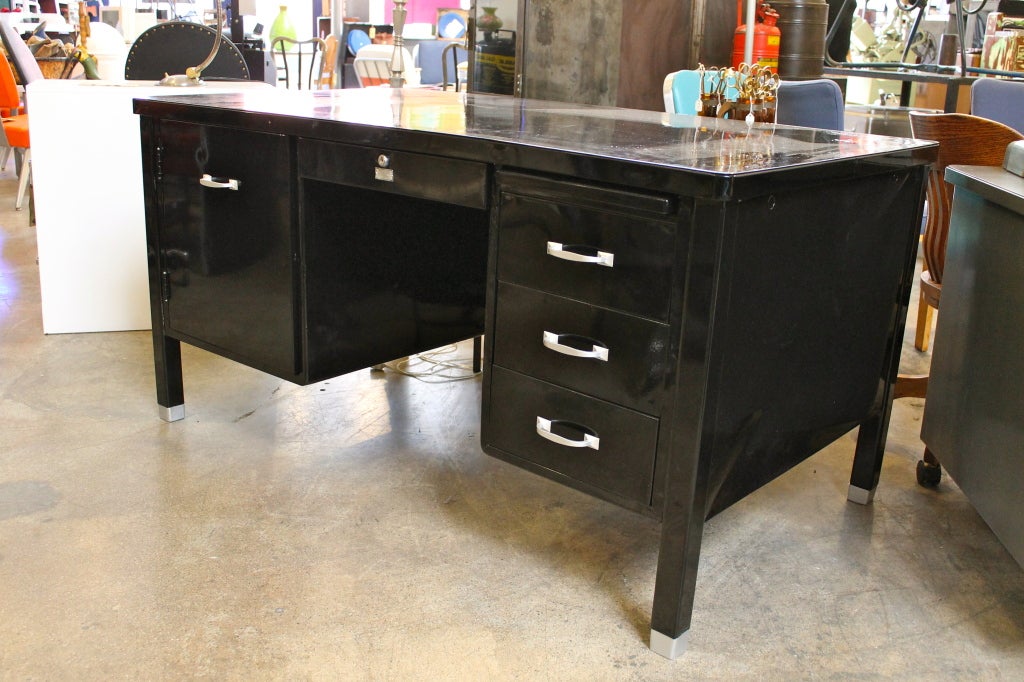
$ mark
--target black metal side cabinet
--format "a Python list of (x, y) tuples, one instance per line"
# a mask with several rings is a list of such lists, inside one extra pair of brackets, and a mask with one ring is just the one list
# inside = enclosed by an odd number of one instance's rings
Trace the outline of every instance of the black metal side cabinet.
[(181, 340), (279, 376), (296, 377), (301, 362), (297, 341), (299, 333), (294, 194), (295, 177), (292, 149), (287, 136), (178, 121), (142, 119), (150, 294), (159, 405), (162, 417), (170, 422), (184, 417), (180, 353)]

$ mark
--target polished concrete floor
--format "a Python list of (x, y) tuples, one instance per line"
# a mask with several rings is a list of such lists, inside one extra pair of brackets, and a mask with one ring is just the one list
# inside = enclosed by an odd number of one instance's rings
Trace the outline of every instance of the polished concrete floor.
[[(478, 446), (479, 380), (430, 382), (400, 374), (362, 371), (309, 387), (298, 387), (195, 349), (184, 348), (187, 419), (170, 425), (156, 418), (150, 337), (145, 331), (43, 336), (34, 233), (26, 213), (12, 212), (14, 181), (10, 169), (0, 177), (0, 680), (158, 680), (196, 677), (220, 680), (561, 680), (1024, 679), (1024, 574), (948, 478), (934, 491), (915, 485), (922, 400), (901, 400), (895, 409), (882, 481), (873, 505), (862, 507), (845, 501), (854, 437), (849, 435), (707, 523), (688, 653), (672, 663), (646, 647), (659, 533), (658, 524), (484, 456)], [(909, 349), (906, 363), (926, 368), (928, 357)], [(446, 357), (465, 363), (469, 350), (461, 346)], [(68, 181), (91, 181), (75, 171)]]

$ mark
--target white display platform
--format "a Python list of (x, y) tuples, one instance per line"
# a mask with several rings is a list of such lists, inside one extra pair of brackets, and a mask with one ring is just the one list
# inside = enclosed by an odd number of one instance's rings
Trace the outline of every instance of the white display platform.
[[(28, 86), (33, 178), (44, 334), (61, 333), (142, 330), (150, 328), (144, 203), (138, 117), (132, 111), (132, 98), (164, 94), (182, 95), (194, 89), (160, 87), (151, 81), (41, 80)], [(258, 81), (209, 84), (193, 90), (208, 93), (272, 87)]]

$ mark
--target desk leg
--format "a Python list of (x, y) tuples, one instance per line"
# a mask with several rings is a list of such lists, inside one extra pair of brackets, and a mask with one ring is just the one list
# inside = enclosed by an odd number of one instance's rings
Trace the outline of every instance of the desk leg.
[(886, 440), (899, 372), (902, 346), (917, 256), (919, 230), (922, 223), (928, 171), (920, 167), (911, 179), (919, 182), (920, 192), (916, 200), (913, 218), (907, 223), (908, 235), (902, 275), (896, 293), (896, 304), (882, 369), (882, 384), (879, 406), (860, 424), (847, 500), (864, 505), (871, 503), (879, 480)]
[(164, 336), (158, 329), (153, 330), (153, 339), (156, 383), (159, 413), (160, 418), (169, 422), (180, 420), (184, 418), (183, 381), (182, 376), (180, 341)]
[(472, 356), (472, 370), (473, 374), (479, 374), (482, 370), (482, 337), (480, 336), (473, 337)]
[(848, 490), (848, 500), (859, 504), (866, 505), (871, 503), (879, 480), (884, 452), (885, 440), (891, 412), (891, 398), (884, 413), (870, 418), (860, 425), (850, 483)]
[(673, 660), (685, 652), (689, 627), (691, 622), (704, 517), (703, 513), (696, 512), (692, 507), (688, 510), (678, 510), (670, 520), (667, 513), (663, 523), (651, 623), (650, 647), (655, 653)]
[[(650, 649), (666, 658), (673, 659), (684, 653), (687, 645), (687, 635), (691, 622), (703, 528), (708, 506), (708, 463), (713, 459), (711, 453), (701, 453), (701, 439), (695, 439), (693, 447), (684, 449), (671, 459), (667, 473), (666, 497), (662, 522), (660, 546), (651, 619)], [(688, 440), (682, 433), (677, 433), (676, 438)]]

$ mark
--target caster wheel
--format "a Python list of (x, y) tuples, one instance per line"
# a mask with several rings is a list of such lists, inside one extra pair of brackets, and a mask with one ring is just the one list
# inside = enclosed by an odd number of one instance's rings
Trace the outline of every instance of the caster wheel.
[(917, 464), (916, 471), (917, 481), (919, 485), (926, 487), (935, 487), (940, 483), (942, 470), (940, 465), (936, 464), (929, 464), (920, 459)]
[(370, 367), (370, 371), (373, 372), (384, 372), (384, 365), (382, 364), (377, 364), (379, 365), (374, 365)]

